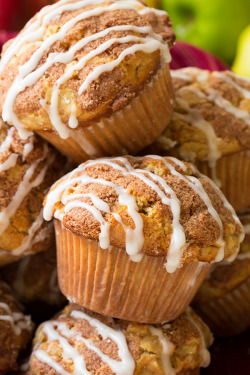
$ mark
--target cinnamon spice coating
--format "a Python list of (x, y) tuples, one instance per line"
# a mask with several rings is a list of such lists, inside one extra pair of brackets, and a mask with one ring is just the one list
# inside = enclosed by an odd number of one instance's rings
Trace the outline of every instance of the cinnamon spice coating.
[(12, 371), (16, 371), (19, 369), (17, 360), (19, 355), (27, 346), (32, 339), (32, 334), (34, 326), (29, 316), (25, 316), (23, 313), (23, 308), (16, 299), (11, 289), (7, 284), (0, 280), (0, 343), (1, 341), (0, 350), (0, 374), (3, 375)]
[[(196, 68), (184, 68), (172, 72), (173, 83), (176, 99), (176, 104), (173, 117), (166, 129), (153, 145), (146, 150), (163, 155), (171, 155), (191, 161), (214, 161), (222, 156), (231, 154), (250, 149), (250, 81), (229, 71), (221, 72), (210, 72)], [(211, 125), (210, 138), (216, 151), (211, 154), (208, 138), (206, 132)], [(200, 123), (200, 127), (195, 126), (195, 122)]]
[[(100, 210), (104, 220), (109, 223), (110, 245), (126, 249), (126, 241), (123, 227), (114, 215), (119, 214), (124, 225), (136, 229), (136, 224), (133, 220), (127, 204), (121, 201), (118, 193), (113, 187), (101, 182), (106, 181), (124, 189), (135, 200), (136, 208), (143, 222), (143, 231), (144, 241), (141, 252), (151, 256), (167, 256), (171, 245), (172, 236), (176, 225), (173, 220), (176, 214), (169, 204), (164, 204), (157, 191), (156, 186), (164, 192), (163, 184), (165, 183), (175, 194), (174, 202), (180, 205), (180, 223), (186, 237), (186, 246), (180, 263), (200, 261), (209, 262), (215, 259), (219, 249), (218, 241), (221, 235), (218, 220), (222, 222), (223, 230), (222, 238), (225, 242), (225, 259), (237, 253), (239, 244), (242, 240), (242, 229), (240, 224), (232, 215), (234, 211), (226, 208), (218, 191), (208, 178), (200, 176), (199, 172), (191, 164), (185, 163), (181, 164), (177, 159), (147, 156), (139, 158), (128, 156), (123, 158), (100, 159), (84, 163), (77, 169), (57, 182), (51, 189), (44, 202), (44, 213), (49, 209), (54, 216), (61, 221), (66, 228), (76, 235), (98, 240), (101, 232), (101, 224), (91, 212), (83, 207), (74, 207), (64, 212), (68, 202), (82, 202), (94, 207), (91, 195), (96, 196), (108, 205), (110, 212), (104, 212)], [(200, 182), (205, 194), (209, 197), (210, 202), (207, 206), (202, 197), (190, 182), (193, 176), (196, 182)], [(212, 205), (220, 218), (215, 219), (210, 210)], [(84, 177), (95, 179), (100, 179), (100, 181), (91, 180), (87, 183), (81, 183)], [(149, 178), (146, 182), (133, 173), (140, 172), (143, 177)], [(125, 167), (126, 163), (131, 165), (131, 171), (127, 173)], [(53, 200), (52, 198), (61, 188), (61, 193)], [(63, 189), (65, 181), (68, 185)], [(79, 177), (78, 182), (73, 181)], [(154, 179), (161, 177), (158, 181)], [(166, 196), (171, 197), (167, 192)], [(176, 247), (174, 251), (179, 251)], [(153, 182), (154, 186), (149, 185)]]
[[(93, 120), (97, 121), (100, 117), (109, 116), (113, 113), (118, 111), (128, 104), (144, 87), (155, 75), (161, 66), (161, 54), (159, 50), (149, 53), (138, 51), (125, 57), (120, 64), (111, 71), (101, 74), (99, 78), (95, 79), (81, 95), (77, 92), (87, 77), (95, 67), (116, 60), (124, 50), (136, 43), (134, 42), (121, 43), (117, 42), (95, 57), (88, 60), (85, 66), (81, 69), (76, 71), (64, 84), (59, 87), (59, 95), (58, 110), (62, 123), (68, 124), (73, 107), (77, 118), (79, 127), (85, 127)], [(14, 104), (14, 112), (25, 127), (31, 130), (53, 130), (48, 114), (44, 108), (50, 104), (52, 90), (55, 83), (71, 66), (91, 51), (112, 38), (119, 38), (131, 35), (136, 36), (147, 36), (132, 30), (122, 31), (112, 30), (105, 36), (92, 41), (75, 53), (73, 60), (68, 63), (55, 63), (30, 87), (25, 88), (17, 97)], [(68, 30), (64, 38), (56, 41), (50, 48), (45, 51), (35, 70), (45, 63), (51, 54), (65, 53), (73, 46), (82, 39), (111, 27), (122, 25), (129, 25), (141, 27), (150, 26), (157, 35), (163, 37), (163, 42), (170, 47), (173, 45), (175, 37), (171, 27), (171, 23), (167, 14), (156, 15), (153, 11), (141, 15), (132, 9), (119, 9), (121, 10), (107, 11), (100, 15), (81, 20)], [(77, 10), (65, 11), (47, 24), (40, 40), (23, 44), (19, 49), (18, 53), (13, 57), (5, 67), (0, 77), (0, 114), (7, 93), (18, 73), (18, 67), (29, 61), (40, 46), (42, 42), (55, 34), (70, 20), (82, 13), (98, 7), (109, 6), (113, 2), (104, 0), (102, 4), (87, 5)], [(3, 57), (10, 43), (9, 41), (3, 49)], [(37, 19), (37, 15), (30, 21), (34, 24)], [(145, 8), (145, 3), (141, 1), (141, 9)], [(76, 0), (70, 2), (75, 4)]]
[[(45, 195), (48, 189), (55, 180), (60, 177), (65, 169), (65, 158), (62, 156), (38, 136), (32, 136), (25, 141), (20, 139), (17, 131), (1, 121), (0, 126), (0, 219), (1, 226), (0, 231), (0, 264), (4, 265), (26, 255), (27, 254), (47, 250), (53, 242), (53, 228), (42, 219), (42, 203)], [(13, 164), (8, 162), (13, 160)]]
[[(89, 311), (73, 304), (65, 308), (54, 320), (55, 323), (64, 323), (70, 330), (72, 334), (75, 333), (72, 338), (66, 339), (73, 348), (83, 357), (87, 370), (92, 374), (113, 375), (114, 373), (107, 364), (96, 353), (85, 346), (83, 342), (78, 339), (77, 335), (87, 339), (91, 339), (95, 346), (112, 359), (116, 361), (121, 361), (117, 345), (111, 337), (105, 338), (86, 320), (70, 316), (73, 311), (79, 311), (84, 313), (117, 330), (122, 330), (125, 337), (129, 351), (135, 363), (134, 375), (153, 375), (157, 374), (161, 375), (165, 374), (161, 357), (163, 348), (156, 334), (152, 333), (149, 325), (138, 324), (130, 322), (112, 319)], [(203, 359), (200, 351), (205, 343), (205, 347), (211, 346), (212, 337), (209, 329), (193, 311), (190, 311), (192, 318), (199, 328), (201, 332), (200, 333), (186, 313), (182, 315), (173, 322), (164, 326), (156, 326), (160, 331), (164, 333), (172, 346), (170, 364), (178, 375), (196, 374), (198, 370), (202, 365)], [(59, 373), (47, 363), (40, 360), (36, 357), (36, 351), (43, 351), (70, 374), (74, 374), (74, 362), (69, 359), (57, 340), (49, 340), (46, 334), (43, 330), (47, 323), (43, 323), (38, 330), (34, 342), (35, 346), (31, 358), (29, 375), (39, 375), (46, 374), (57, 375)], [(56, 331), (65, 338), (63, 330), (58, 327)], [(201, 338), (201, 333), (204, 337), (204, 344)]]

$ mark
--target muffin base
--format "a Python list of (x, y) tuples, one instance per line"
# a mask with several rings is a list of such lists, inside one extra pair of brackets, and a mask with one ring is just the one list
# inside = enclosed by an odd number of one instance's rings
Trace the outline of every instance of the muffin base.
[(216, 337), (227, 337), (239, 334), (250, 328), (250, 277), (236, 288), (222, 297), (211, 301), (199, 306), (194, 306), (194, 308), (206, 323), (207, 323)]
[(131, 261), (129, 256), (124, 250), (110, 246), (108, 250), (101, 249), (98, 242), (74, 235), (64, 227), (60, 221), (55, 220), (57, 247), (58, 271), (59, 286), (63, 294), (71, 301), (98, 313), (126, 320), (142, 323), (149, 323), (154, 324), (172, 321), (180, 315), (190, 303), (202, 282), (210, 270), (212, 265), (206, 263), (202, 264), (198, 262), (187, 264), (172, 274), (168, 274), (164, 266), (165, 258), (144, 256), (141, 262), (137, 263)]
[(215, 169), (210, 168), (207, 162), (199, 162), (197, 166), (200, 171), (212, 179), (216, 176), (216, 179), (221, 182), (221, 189), (224, 194), (236, 211), (240, 211), (250, 206), (249, 181), (250, 183), (250, 151), (243, 151), (238, 153), (230, 155), (225, 156), (218, 160)]
[(80, 163), (89, 159), (98, 157), (131, 154), (135, 154), (155, 140), (165, 128), (170, 120), (173, 112), (174, 100), (174, 96), (168, 64), (166, 64), (158, 72), (151, 82), (147, 84), (143, 90), (126, 106), (121, 110), (115, 113), (108, 118), (104, 118), (97, 122), (92, 121), (86, 128), (78, 128), (71, 130), (69, 138), (63, 140), (56, 132), (43, 130), (36, 131), (39, 135), (54, 145), (61, 152), (76, 162)]

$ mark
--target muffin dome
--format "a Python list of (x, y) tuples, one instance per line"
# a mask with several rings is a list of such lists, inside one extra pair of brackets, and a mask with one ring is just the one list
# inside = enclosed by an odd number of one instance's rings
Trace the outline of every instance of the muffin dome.
[(90, 312), (75, 305), (69, 305), (57, 318), (41, 325), (37, 332), (34, 342), (35, 346), (31, 357), (29, 374), (39, 375), (51, 371), (55, 374), (65, 373), (70, 374), (80, 374), (87, 370), (91, 374), (124, 374), (128, 375), (139, 374), (149, 375), (154, 374), (178, 374), (182, 375), (191, 374), (197, 374), (199, 367), (208, 365), (210, 358), (207, 348), (212, 342), (211, 334), (208, 328), (191, 309), (169, 325), (161, 326), (150, 326), (116, 320)]
[(102, 159), (86, 162), (64, 177), (52, 187), (44, 202), (44, 218), (49, 221), (53, 217), (61, 221), (66, 228), (76, 235), (99, 241), (102, 248), (107, 249), (110, 245), (125, 249), (133, 261), (140, 261), (143, 254), (155, 257), (165, 257), (167, 272), (173, 272), (184, 263), (200, 261), (205, 262), (219, 261), (224, 258), (235, 257), (238, 252), (239, 245), (243, 238), (243, 232), (242, 227), (234, 211), (220, 192), (209, 179), (201, 175), (191, 164), (185, 163), (173, 158), (162, 158), (158, 156), (134, 157), (129, 156), (124, 158)]
[(4, 120), (17, 127), (24, 138), (28, 136), (27, 130), (56, 130), (62, 139), (70, 136), (70, 129), (86, 127), (92, 119), (96, 121), (101, 117), (106, 117), (127, 105), (144, 87), (146, 83), (150, 82), (162, 64), (170, 61), (169, 48), (173, 45), (174, 35), (168, 15), (164, 12), (148, 8), (143, 1), (120, 0), (72, 1), (63, 0), (40, 11), (26, 26), (16, 39), (5, 46), (0, 67), (0, 108)]
[(0, 195), (0, 264), (2, 265), (15, 260), (28, 254), (48, 249), (51, 245), (53, 238), (53, 231), (51, 226), (43, 220), (42, 211), (42, 203), (45, 195), (48, 189), (51, 185), (64, 171), (65, 158), (61, 156), (50, 146), (38, 136), (31, 136), (25, 141), (20, 139), (17, 131), (14, 127), (10, 127), (1, 121), (0, 126), (0, 184), (1, 188)]
[(183, 158), (190, 161), (208, 161), (211, 165), (223, 156), (250, 149), (250, 81), (228, 71), (220, 72), (211, 72), (195, 68), (186, 68), (171, 71), (176, 98), (176, 105), (172, 121), (152, 147), (152, 150), (156, 150), (162, 155), (171, 155)]
[(195, 163), (200, 171), (211, 178), (221, 189), (223, 193), (236, 211), (241, 211), (250, 206), (249, 186), (250, 174), (250, 81), (229, 71), (219, 72), (211, 72), (195, 68), (187, 68), (171, 71), (176, 99), (176, 104), (171, 121), (157, 140), (141, 153), (155, 153), (162, 156), (171, 155)]
[(22, 306), (19, 304), (9, 286), (0, 280), (0, 338), (1, 342), (0, 349), (0, 374), (5, 374), (11, 371), (18, 371), (18, 366), (17, 361), (20, 353), (25, 349), (32, 338), (33, 324), (29, 316), (25, 316), (22, 310)]

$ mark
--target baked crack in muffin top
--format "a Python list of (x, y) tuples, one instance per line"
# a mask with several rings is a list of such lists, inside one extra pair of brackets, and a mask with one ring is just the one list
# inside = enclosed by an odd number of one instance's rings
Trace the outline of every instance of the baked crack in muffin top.
[(86, 162), (54, 184), (47, 196), (44, 203), (44, 219), (50, 220), (54, 217), (62, 222), (64, 226), (76, 235), (99, 241), (102, 248), (107, 249), (110, 245), (125, 249), (133, 261), (140, 261), (143, 255), (166, 257), (166, 267), (169, 272), (173, 272), (184, 263), (200, 261), (205, 262), (220, 261), (224, 258), (234, 259), (239, 251), (239, 245), (244, 236), (242, 227), (233, 209), (226, 200), (223, 195), (210, 179), (201, 175), (193, 165), (185, 163), (173, 158), (162, 158), (158, 156), (149, 155), (144, 157), (122, 157), (106, 159), (100, 159)]
[(29, 375), (34, 374), (38, 375), (50, 372), (54, 374), (72, 374), (83, 375), (87, 374), (120, 375), (144, 375), (160, 374), (179, 375), (194, 374), (192, 371), (202, 366), (207, 367), (210, 361), (210, 355), (207, 348), (212, 342), (212, 337), (208, 328), (190, 308), (172, 323), (161, 326), (153, 326), (140, 324), (109, 318), (86, 310), (76, 305), (69, 305), (54, 319), (41, 325), (37, 332), (34, 342), (34, 348), (31, 358)]
[(168, 15), (164, 12), (147, 7), (143, 1), (131, 0), (62, 0), (55, 4), (44, 8), (31, 20), (17, 37), (4, 46), (0, 68), (0, 111), (4, 120), (15, 126), (23, 138), (27, 138), (30, 134), (27, 130), (54, 130), (64, 139), (69, 137), (70, 130), (79, 126), (86, 127), (91, 120), (97, 120), (101, 117), (108, 116), (124, 107), (143, 89), (146, 83), (151, 81), (163, 62), (170, 62), (169, 48), (173, 45), (174, 35)]

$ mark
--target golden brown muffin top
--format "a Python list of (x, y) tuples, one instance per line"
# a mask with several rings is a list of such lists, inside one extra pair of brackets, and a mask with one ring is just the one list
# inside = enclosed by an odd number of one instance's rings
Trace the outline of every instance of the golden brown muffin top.
[(46, 322), (39, 327), (34, 342), (34, 348), (31, 358), (29, 374), (38, 374), (49, 373), (55, 375), (65, 371), (70, 374), (84, 374), (83, 367), (92, 374), (111, 375), (115, 374), (124, 375), (186, 374), (190, 371), (209, 364), (210, 358), (207, 348), (212, 342), (212, 337), (208, 328), (190, 308), (180, 317), (173, 322), (163, 326), (152, 326), (116, 320), (89, 311), (76, 305), (69, 305), (53, 320)]
[(202, 304), (221, 297), (237, 288), (248, 279), (250, 278), (250, 212), (248, 208), (244, 213), (240, 213), (239, 217), (243, 225), (245, 233), (245, 239), (241, 245), (240, 252), (236, 259), (231, 263), (226, 262), (226, 261), (214, 266), (201, 286), (196, 297), (195, 304), (198, 306)]
[(24, 315), (22, 306), (19, 304), (10, 288), (7, 284), (0, 280), (0, 343), (1, 341), (0, 350), (0, 374), (5, 374), (11, 371), (18, 370), (17, 360), (20, 352), (25, 349), (27, 345), (31, 340), (34, 326), (29, 316)]
[(174, 35), (168, 15), (164, 12), (147, 7), (144, 1), (130, 0), (97, 0), (93, 1), (71, 0), (63, 0), (41, 10), (26, 26), (17, 38), (5, 45), (0, 66), (0, 110), (5, 121), (15, 126), (27, 137), (24, 127), (30, 130), (56, 130), (62, 138), (68, 138), (70, 128), (89, 126), (89, 121), (96, 121), (101, 117), (110, 115), (126, 106), (165, 63), (170, 61), (169, 48), (173, 45)]
[(16, 129), (7, 125), (0, 120), (0, 230), (0, 263), (1, 261), (1, 256), (5, 257), (5, 251), (11, 252), (12, 255), (17, 257), (33, 251), (32, 246), (34, 245), (37, 251), (46, 250), (50, 244), (53, 237), (52, 230), (43, 219), (42, 214), (42, 203), (45, 195), (48, 189), (55, 180), (60, 177), (65, 170), (65, 158), (62, 156), (38, 136), (32, 135), (25, 141), (20, 138)]
[(163, 158), (153, 155), (142, 157), (126, 157), (102, 159), (86, 162), (57, 182), (51, 189), (44, 202), (44, 219), (50, 220), (54, 217), (60, 220), (66, 228), (76, 235), (99, 241), (102, 248), (107, 249), (110, 245), (125, 249), (133, 261), (140, 261), (143, 253), (150, 256), (166, 256), (168, 272), (173, 272), (184, 263), (199, 261), (210, 262), (215, 260), (219, 261), (237, 254), (239, 245), (243, 238), (241, 225), (232, 208), (222, 194), (208, 178), (201, 176), (193, 165), (185, 163), (173, 158)]
[(177, 70), (171, 72), (172, 76), (176, 99), (176, 105), (172, 120), (163, 133), (152, 147), (152, 149), (162, 155), (170, 154), (191, 161), (202, 160), (214, 162), (224, 155), (250, 149), (250, 81), (235, 74), (229, 71), (219, 72), (211, 72), (195, 68), (186, 68)]

